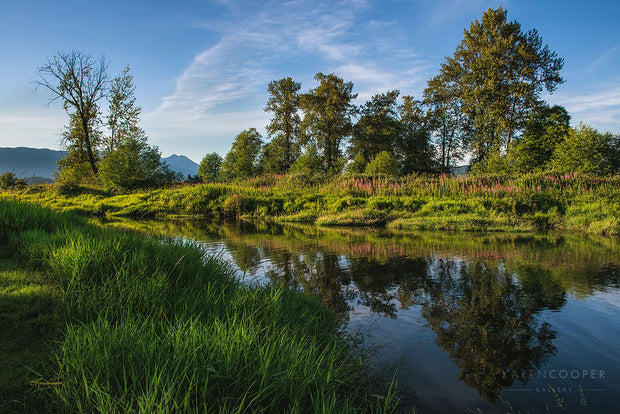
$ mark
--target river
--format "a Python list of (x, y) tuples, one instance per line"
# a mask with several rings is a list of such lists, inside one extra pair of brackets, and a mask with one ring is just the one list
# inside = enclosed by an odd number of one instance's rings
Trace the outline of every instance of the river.
[(509, 413), (566, 412), (600, 413), (620, 411), (620, 241), (605, 239), (589, 239), (579, 235), (450, 234), (442, 233), (401, 234), (366, 228), (320, 229), (314, 227), (255, 224), (232, 225), (183, 221), (122, 223), (139, 230), (199, 242), (209, 254), (214, 254), (230, 262), (240, 278), (249, 283), (278, 282), (320, 295), (325, 303), (343, 316), (349, 330), (360, 338), (360, 346), (372, 352), (374, 365), (390, 375), (394, 375), (403, 394), (403, 407), (415, 405), (420, 413)]

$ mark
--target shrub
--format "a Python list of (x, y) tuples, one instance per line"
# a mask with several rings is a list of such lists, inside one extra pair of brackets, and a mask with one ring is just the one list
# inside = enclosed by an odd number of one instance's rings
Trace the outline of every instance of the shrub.
[(368, 163), (365, 169), (365, 173), (374, 175), (381, 174), (390, 175), (394, 176), (399, 174), (399, 164), (397, 160), (390, 154), (386, 151), (381, 151), (383, 152), (378, 153), (376, 157)]
[(0, 175), (0, 189), (4, 189), (21, 188), (27, 186), (27, 182), (22, 179), (17, 179), (12, 172), (6, 171)]

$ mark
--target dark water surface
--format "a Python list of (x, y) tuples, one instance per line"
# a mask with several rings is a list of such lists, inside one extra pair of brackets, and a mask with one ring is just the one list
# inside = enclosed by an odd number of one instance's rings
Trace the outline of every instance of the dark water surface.
[(501, 412), (566, 412), (603, 413), (620, 412), (620, 243), (614, 240), (588, 239), (578, 235), (554, 236), (481, 235), (440, 233), (398, 234), (368, 229), (325, 230), (312, 227), (261, 225), (222, 225), (186, 222), (140, 222), (132, 225), (139, 229), (199, 241), (207, 251), (233, 263), (240, 277), (259, 282), (274, 280), (320, 294), (324, 302), (347, 318), (349, 328), (362, 333), (365, 347), (377, 347), (376, 362), (396, 372), (399, 387), (406, 393), (405, 401), (416, 405), (420, 413)]

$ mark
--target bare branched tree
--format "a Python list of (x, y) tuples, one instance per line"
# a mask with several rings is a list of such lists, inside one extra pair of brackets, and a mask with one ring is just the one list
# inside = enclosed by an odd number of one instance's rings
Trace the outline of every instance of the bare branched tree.
[(97, 174), (98, 170), (95, 156), (97, 149), (96, 133), (93, 129), (97, 124), (99, 113), (98, 101), (106, 97), (108, 84), (107, 70), (108, 64), (106, 57), (102, 57), (97, 60), (83, 52), (73, 50), (69, 52), (60, 51), (52, 59), (48, 59), (46, 63), (38, 69), (38, 78), (35, 82), (37, 88), (41, 86), (50, 91), (52, 95), (49, 104), (60, 99), (63, 103), (63, 107), (71, 117), (75, 116), (81, 124), (84, 149), (94, 174)]

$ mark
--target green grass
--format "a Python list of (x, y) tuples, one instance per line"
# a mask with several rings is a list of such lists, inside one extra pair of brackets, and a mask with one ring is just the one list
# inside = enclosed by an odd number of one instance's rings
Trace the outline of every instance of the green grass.
[(40, 273), (32, 272), (10, 259), (4, 258), (0, 260), (0, 336), (0, 408), (1, 413), (20, 412), (44, 412), (49, 410), (53, 400), (49, 394), (35, 385), (47, 370), (55, 342), (61, 329), (58, 307), (58, 294), (51, 283)]
[[(234, 277), (226, 264), (205, 255), (197, 244), (152, 238), (130, 232), (98, 228), (71, 214), (58, 214), (32, 205), (0, 200), (0, 243), (6, 257), (0, 270), (2, 318), (6, 331), (18, 333), (0, 341), (4, 354), (10, 354), (0, 374), (0, 392), (8, 397), (7, 410), (42, 412), (54, 411), (124, 413), (187, 412), (384, 412), (392, 410), (396, 402), (393, 391), (370, 376), (367, 363), (343, 330), (342, 321), (316, 297), (275, 285), (261, 287), (244, 285)], [(38, 379), (39, 389), (29, 382)]]
[(416, 231), (427, 230), (542, 232), (553, 230), (567, 230), (606, 236), (620, 236), (620, 222), (617, 218), (620, 210), (620, 175), (603, 177), (586, 175), (537, 173), (519, 176), (491, 176), (465, 177), (412, 175), (398, 178), (367, 176), (337, 177), (326, 183), (317, 182), (310, 177), (288, 176), (263, 176), (241, 182), (196, 185), (138, 193), (113, 195), (94, 189), (85, 189), (72, 195), (60, 194), (51, 186), (32, 187), (21, 192), (5, 193), (0, 197), (33, 202), (59, 211), (70, 211), (92, 216), (145, 218), (152, 217), (188, 216), (211, 219), (245, 219), (314, 224), (322, 226), (385, 226)]

